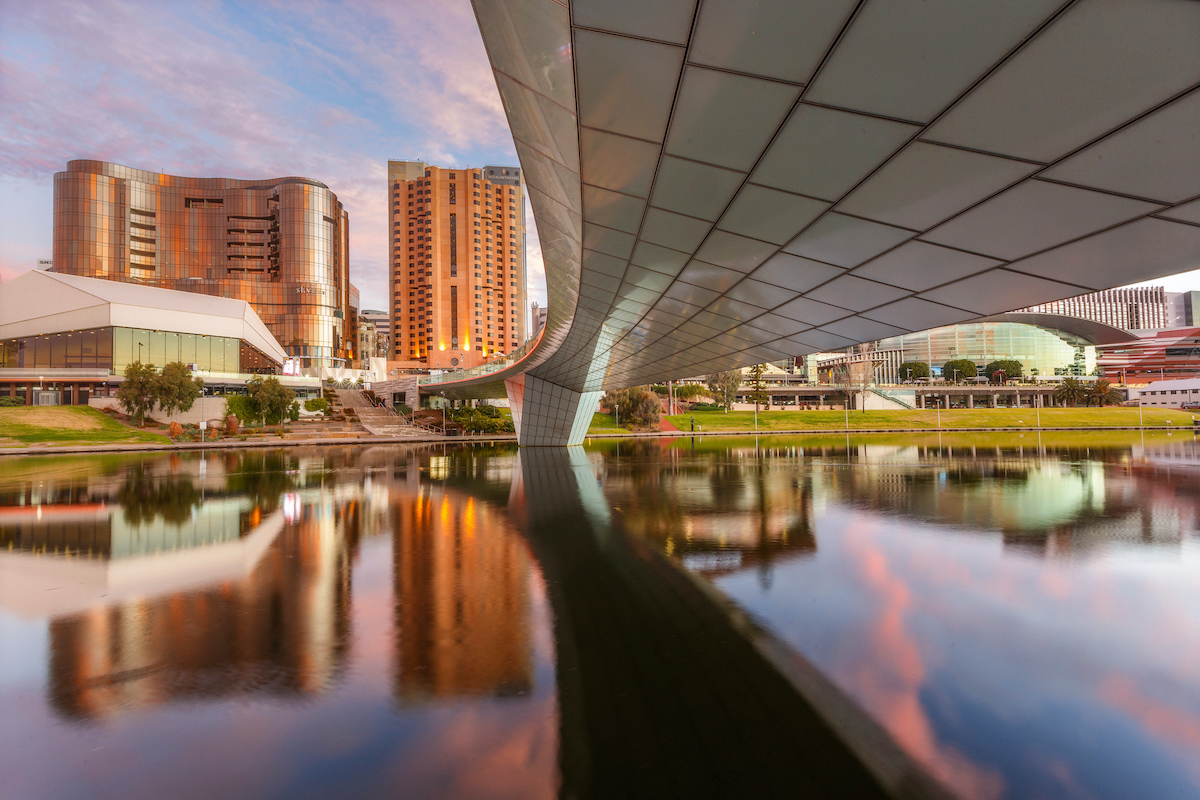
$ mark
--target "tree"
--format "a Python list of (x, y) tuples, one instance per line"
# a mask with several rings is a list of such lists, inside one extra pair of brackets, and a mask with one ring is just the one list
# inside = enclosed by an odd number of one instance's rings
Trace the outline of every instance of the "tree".
[(900, 364), (898, 368), (898, 378), (902, 381), (913, 380), (930, 377), (930, 368), (928, 363), (921, 361), (908, 361)]
[(676, 400), (685, 401), (690, 401), (698, 397), (709, 397), (709, 391), (704, 387), (697, 384), (681, 384), (674, 387), (674, 392)]
[(1003, 379), (1009, 379), (1022, 377), (1023, 373), (1023, 366), (1020, 361), (1009, 359), (1002, 359), (989, 362), (984, 369), (984, 373), (990, 381), (997, 381), (1002, 379), (996, 373), (1003, 371)]
[(754, 400), (756, 414), (760, 404), (765, 404), (769, 406), (769, 394), (765, 390), (763, 377), (768, 365), (759, 363), (749, 368), (748, 375), (749, 379), (747, 383), (751, 390), (748, 394), (747, 400)]
[(246, 384), (247, 392), (254, 411), (263, 419), (265, 424), (279, 424), (286, 414), (288, 408), (295, 398), (294, 391), (282, 385), (276, 377), (270, 376), (264, 379), (261, 375), (255, 375)]
[(1087, 397), (1087, 390), (1078, 379), (1072, 377), (1068, 377), (1055, 389), (1054, 396), (1056, 400), (1065, 404), (1073, 406), (1085, 401)]
[(135, 425), (143, 426), (146, 415), (153, 410), (157, 397), (157, 370), (155, 366), (138, 361), (127, 364), (124, 373), (124, 381), (117, 390), (117, 398), (120, 405), (134, 420)]
[(640, 426), (650, 427), (658, 425), (661, 409), (661, 402), (656, 394), (641, 386), (617, 390), (609, 390), (601, 400), (604, 407), (614, 411), (619, 408), (619, 412), (627, 421)]
[(202, 395), (204, 383), (201, 378), (193, 378), (190, 368), (182, 362), (173, 362), (164, 366), (161, 373), (157, 376), (156, 399), (159, 407), (165, 415), (170, 416), (176, 413), (190, 410), (196, 399)]
[(1098, 406), (1115, 405), (1119, 405), (1125, 400), (1120, 391), (1116, 389), (1106, 380), (1096, 380), (1088, 393), (1087, 402), (1089, 406), (1094, 401)]
[(967, 359), (953, 359), (946, 362), (943, 366), (942, 371), (942, 375), (945, 380), (951, 381), (956, 383), (964, 379), (968, 379), (976, 377), (977, 373), (977, 365), (973, 362)]
[[(860, 395), (864, 397), (875, 380), (875, 371), (877, 363), (872, 355), (875, 347), (872, 343), (864, 343), (849, 349), (846, 361), (833, 369), (830, 374), (831, 383), (841, 389), (846, 399), (846, 409), (855, 406), (854, 398)], [(861, 410), (866, 411), (866, 403), (864, 399)]]
[(707, 375), (705, 379), (706, 385), (716, 401), (728, 411), (731, 407), (742, 382), (742, 374), (740, 370), (728, 370)]

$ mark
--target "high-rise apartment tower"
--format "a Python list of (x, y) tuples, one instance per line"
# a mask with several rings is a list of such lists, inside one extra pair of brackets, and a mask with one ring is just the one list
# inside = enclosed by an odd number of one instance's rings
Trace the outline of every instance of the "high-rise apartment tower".
[(447, 168), (409, 161), (389, 161), (388, 189), (391, 202), (392, 261), (391, 322), (392, 360), (422, 362), (431, 368), (450, 369), (474, 366), (517, 348), (526, 339), (526, 296), (524, 186), (518, 167)]
[(1037, 305), (1019, 311), (1060, 314), (1100, 322), (1126, 330), (1163, 329), (1171, 325), (1167, 294), (1163, 286), (1110, 289)]
[(142, 284), (248, 301), (284, 349), (304, 367), (347, 367), (354, 360), (358, 328), (350, 322), (349, 241), (348, 216), (335, 194), (319, 181), (298, 177), (251, 180), (179, 177), (95, 161), (75, 160), (54, 177), (54, 268), (56, 272)]

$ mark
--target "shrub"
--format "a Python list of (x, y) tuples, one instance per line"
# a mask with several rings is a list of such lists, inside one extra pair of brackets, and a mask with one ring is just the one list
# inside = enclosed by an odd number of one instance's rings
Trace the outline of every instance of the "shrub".
[(709, 392), (704, 386), (697, 384), (682, 384), (674, 387), (674, 394), (676, 399), (682, 401), (687, 401), (697, 397), (709, 397)]
[(619, 413), (621, 417), (640, 426), (648, 427), (658, 424), (661, 408), (660, 402), (656, 394), (648, 391), (643, 387), (638, 386), (620, 390), (609, 390), (602, 399), (602, 405), (610, 411), (619, 406)]
[(304, 405), (305, 410), (311, 412), (325, 412), (329, 406), (329, 401), (324, 398), (312, 398), (305, 400)]
[(412, 408), (409, 406), (404, 404), (400, 404), (395, 407), (396, 411), (401, 414), (409, 417), (412, 413)]
[(715, 403), (695, 403), (690, 406), (690, 410), (697, 411), (720, 410), (724, 407), (719, 404)]
[(24, 406), (25, 404), (20, 398), (5, 396), (0, 398), (0, 407), (15, 407)]
[(295, 422), (299, 420), (300, 416), (300, 406), (298, 401), (293, 401), (288, 410), (288, 417), (290, 421)]
[(244, 425), (258, 420), (260, 416), (257, 409), (249, 396), (245, 395), (230, 395), (226, 397), (225, 412), (227, 419), (232, 418), (235, 422), (232, 433), (236, 433), (239, 421)]

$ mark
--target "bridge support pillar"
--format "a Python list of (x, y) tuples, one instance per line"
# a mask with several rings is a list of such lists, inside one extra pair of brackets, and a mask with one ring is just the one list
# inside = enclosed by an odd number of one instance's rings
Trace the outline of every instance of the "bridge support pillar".
[(582, 444), (597, 404), (604, 393), (598, 391), (578, 392), (527, 374), (504, 381), (509, 401), (519, 446), (565, 446)]

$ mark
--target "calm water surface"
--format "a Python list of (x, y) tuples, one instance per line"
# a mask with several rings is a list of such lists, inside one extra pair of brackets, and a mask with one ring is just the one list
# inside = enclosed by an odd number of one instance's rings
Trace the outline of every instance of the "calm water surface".
[(740, 617), (747, 614), (796, 664), (811, 665), (847, 696), (928, 774), (966, 798), (1200, 798), (1200, 446), (1187, 435), (1028, 434), (841, 439), (802, 437), (601, 443), (571, 452), (521, 451), (506, 446), (297, 448), (160, 455), (0, 459), (0, 798), (347, 797), (873, 796), (879, 789), (808, 702), (758, 654)]

